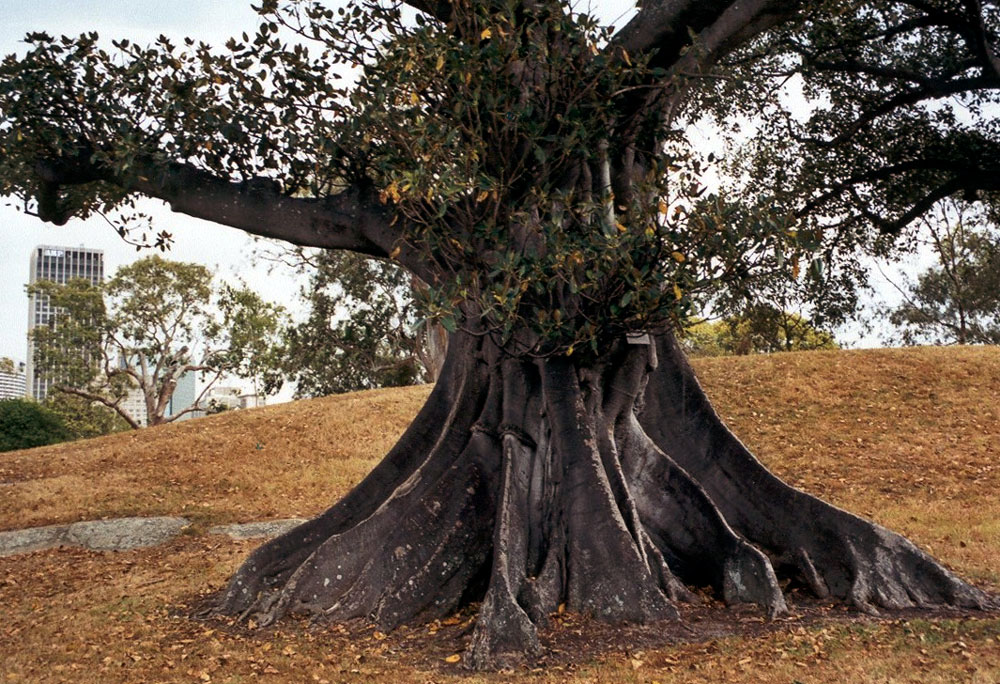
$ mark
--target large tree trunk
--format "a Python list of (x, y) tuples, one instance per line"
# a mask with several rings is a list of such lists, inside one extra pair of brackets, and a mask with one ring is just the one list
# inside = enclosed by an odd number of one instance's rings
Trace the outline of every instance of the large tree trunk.
[(525, 360), (505, 357), (484, 337), (453, 335), (444, 370), (426, 405), (388, 456), (347, 497), (320, 516), (257, 549), (234, 576), (220, 601), (222, 613), (255, 617), (263, 625), (289, 612), (312, 612), (335, 620), (367, 616), (386, 630), (407, 621), (440, 618), (471, 602), (482, 602), (467, 662), (477, 668), (511, 665), (539, 652), (536, 626), (560, 605), (607, 620), (641, 622), (677, 617), (675, 601), (695, 599), (684, 585), (709, 586), (727, 603), (752, 602), (772, 616), (786, 610), (776, 573), (796, 576), (820, 597), (837, 597), (866, 610), (933, 605), (985, 607), (989, 597), (961, 581), (901, 537), (785, 485), (762, 466), (727, 429), (710, 406), (672, 335), (661, 335), (653, 345), (623, 344), (603, 363), (580, 367), (567, 357)]

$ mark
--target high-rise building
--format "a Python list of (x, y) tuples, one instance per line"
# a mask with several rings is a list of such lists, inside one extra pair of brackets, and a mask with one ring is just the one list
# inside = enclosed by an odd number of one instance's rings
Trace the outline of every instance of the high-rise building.
[[(74, 278), (83, 278), (96, 285), (102, 282), (104, 277), (103, 251), (81, 247), (39, 246), (32, 253), (30, 260), (29, 285), (42, 281), (52, 281), (63, 284)], [(28, 350), (25, 381), (28, 395), (39, 401), (46, 397), (53, 380), (34, 368), (34, 345), (30, 336), (30, 330), (36, 326), (49, 324), (55, 313), (46, 295), (29, 295)]]
[(145, 395), (141, 388), (137, 387), (129, 389), (122, 402), (121, 407), (142, 427), (148, 426), (148, 417), (146, 408)]
[[(196, 403), (196, 372), (185, 372), (178, 380), (168, 406), (167, 415), (172, 416), (180, 413)], [(180, 420), (192, 417), (191, 412), (181, 417)]]
[[(20, 399), (24, 398), (26, 393), (25, 372), (25, 363), (19, 363), (17, 364), (11, 363), (8, 368), (4, 363), (0, 363), (0, 400), (7, 399)], [(0, 362), (5, 362), (1, 358)]]

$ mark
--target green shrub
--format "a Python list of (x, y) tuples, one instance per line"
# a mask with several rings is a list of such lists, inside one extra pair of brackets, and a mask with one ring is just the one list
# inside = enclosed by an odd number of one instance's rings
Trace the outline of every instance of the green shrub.
[(0, 400), (0, 452), (42, 446), (68, 440), (72, 435), (57, 414), (37, 403), (26, 399)]

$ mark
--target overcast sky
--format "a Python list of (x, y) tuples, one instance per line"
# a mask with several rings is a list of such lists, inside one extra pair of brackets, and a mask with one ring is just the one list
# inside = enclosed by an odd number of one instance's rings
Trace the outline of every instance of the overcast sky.
[[(0, 0), (0, 55), (24, 51), (23, 38), (28, 31), (44, 31), (53, 35), (72, 35), (96, 30), (104, 40), (126, 37), (136, 42), (151, 42), (162, 33), (176, 40), (188, 36), (219, 46), (231, 36), (257, 29), (258, 16), (251, 8), (251, 0), (171, 0)], [(26, 356), (27, 300), (24, 290), (31, 251), (38, 245), (87, 246), (105, 251), (105, 273), (111, 275), (119, 267), (151, 252), (139, 252), (123, 242), (103, 219), (73, 220), (63, 227), (45, 224), (13, 207), (6, 198), (0, 207), (0, 354), (23, 362)], [(155, 228), (170, 231), (175, 239), (167, 258), (203, 263), (228, 280), (239, 275), (266, 297), (289, 305), (296, 301), (298, 284), (289, 273), (272, 270), (252, 258), (254, 240), (242, 232), (170, 212), (161, 202), (147, 201), (140, 208), (154, 216)], [(627, 18), (634, 3), (621, 0), (605, 1), (595, 5), (595, 12), (607, 22)]]
[[(255, 29), (258, 18), (247, 0), (174, 0), (170, 2), (147, 0), (0, 0), (0, 53), (24, 52), (23, 36), (28, 32), (43, 30), (54, 35), (97, 31), (104, 39), (127, 37), (138, 42), (150, 42), (162, 33), (177, 39), (187, 35), (219, 45), (230, 36)], [(93, 247), (105, 251), (105, 271), (109, 276), (120, 266), (151, 253), (148, 249), (140, 253), (122, 241), (104, 219), (72, 220), (62, 227), (44, 223), (12, 206), (7, 198), (0, 207), (0, 354), (23, 362), (26, 356), (27, 300), (23, 289), (28, 277), (30, 252), (40, 244)], [(242, 232), (171, 212), (160, 202), (148, 201), (141, 204), (142, 209), (154, 216), (154, 227), (173, 233), (174, 243), (167, 258), (201, 263), (214, 269), (220, 277), (231, 281), (240, 276), (266, 297), (287, 304), (295, 301), (298, 285), (288, 273), (274, 272), (252, 258), (254, 240)]]
[[(96, 30), (104, 40), (126, 37), (136, 42), (150, 42), (162, 33), (176, 40), (188, 36), (220, 46), (228, 37), (255, 30), (259, 21), (248, 0), (172, 0), (0, 0), (0, 55), (24, 51), (23, 37), (29, 30), (72, 35)], [(0, 356), (26, 360), (27, 300), (24, 290), (30, 253), (36, 245), (87, 246), (105, 251), (105, 273), (111, 275), (120, 266), (145, 255), (124, 243), (103, 219), (73, 220), (63, 227), (46, 224), (12, 206), (7, 199), (0, 202)], [(268, 298), (294, 307), (297, 302), (298, 282), (287, 272), (270, 270), (267, 264), (253, 258), (253, 239), (242, 232), (170, 212), (162, 203), (149, 200), (139, 206), (154, 217), (156, 229), (166, 229), (174, 235), (174, 244), (167, 258), (202, 263), (214, 269), (220, 277), (229, 280), (241, 277)], [(635, 3), (629, 0), (594, 0), (590, 10), (605, 22), (625, 23), (630, 16)], [(871, 338), (860, 342), (870, 344), (878, 341)]]

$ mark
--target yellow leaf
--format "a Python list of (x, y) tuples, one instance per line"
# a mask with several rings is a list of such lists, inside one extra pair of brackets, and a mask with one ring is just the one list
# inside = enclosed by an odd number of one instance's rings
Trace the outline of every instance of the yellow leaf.
[(623, 232), (627, 232), (627, 228), (621, 223), (617, 221), (616, 225), (619, 231), (620, 232), (625, 233)]
[(451, 664), (457, 663), (461, 661), (461, 654), (454, 654), (445, 658), (444, 661), (448, 663), (453, 663)]
[(632, 64), (629, 56), (626, 50), (622, 48), (622, 54), (625, 61), (628, 66), (632, 66)]
[(485, 40), (490, 38), (492, 34), (491, 29), (488, 27), (482, 31), (481, 34), (481, 40)]
[(574, 345), (569, 345), (571, 346), (567, 349), (566, 354), (567, 356), (571, 356), (573, 354), (574, 350)]
[(380, 199), (384, 204), (390, 199), (397, 203), (400, 199), (399, 187), (394, 180), (391, 184), (380, 193)]
[(443, 67), (445, 62), (444, 57), (440, 54), (437, 59), (436, 66), (436, 70), (440, 71)]
[(211, 151), (214, 144), (210, 141), (204, 141), (203, 145), (205, 149)]
[(682, 263), (686, 261), (686, 258), (684, 254), (678, 251), (673, 251), (672, 256), (677, 263)]
[(400, 246), (396, 246), (391, 252), (389, 255), (390, 260), (391, 259), (395, 259), (399, 255), (401, 251), (401, 247)]
[(798, 256), (797, 255), (792, 258), (792, 275), (793, 279), (797, 279), (799, 276), (800, 269)]
[(417, 93), (416, 92), (412, 92), (410, 96), (410, 100), (413, 105), (417, 105), (419, 102), (419, 97)]
[(565, 603), (560, 603), (557, 608), (557, 614), (562, 615), (565, 611), (566, 606)]
[(679, 286), (675, 283), (674, 282), (673, 287), (674, 292), (676, 300), (680, 300), (683, 296), (683, 293)]
[(480, 192), (476, 198), (476, 203), (478, 203), (484, 200), (489, 196), (489, 192), (484, 190), (485, 191)]

